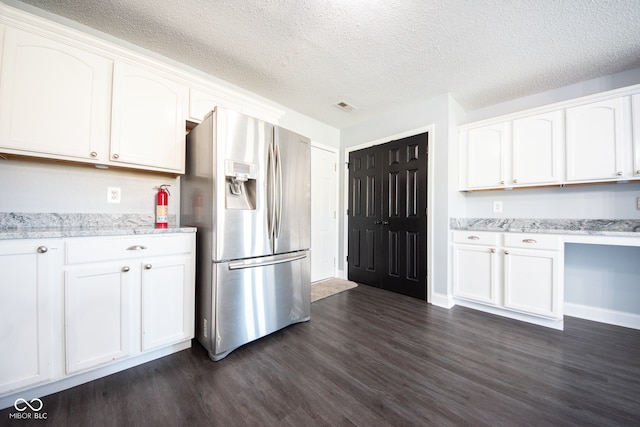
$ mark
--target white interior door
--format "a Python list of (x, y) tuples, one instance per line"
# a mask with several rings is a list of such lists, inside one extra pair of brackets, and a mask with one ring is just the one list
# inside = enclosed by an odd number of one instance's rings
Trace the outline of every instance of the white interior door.
[(337, 256), (337, 204), (338, 190), (337, 171), (338, 153), (330, 148), (312, 145), (311, 150), (311, 282), (335, 277), (335, 264)]

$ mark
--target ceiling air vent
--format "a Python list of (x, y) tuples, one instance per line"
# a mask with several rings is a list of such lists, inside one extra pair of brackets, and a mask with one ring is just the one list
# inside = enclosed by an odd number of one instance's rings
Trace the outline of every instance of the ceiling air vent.
[(352, 105), (351, 105), (344, 101), (341, 101), (335, 104), (338, 108), (339, 108), (345, 111), (350, 112), (355, 110), (357, 108)]

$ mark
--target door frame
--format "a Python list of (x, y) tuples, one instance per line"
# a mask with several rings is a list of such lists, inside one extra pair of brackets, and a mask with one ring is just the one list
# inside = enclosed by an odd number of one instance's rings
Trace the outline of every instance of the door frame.
[(339, 150), (338, 148), (318, 143), (311, 141), (311, 147), (314, 148), (323, 150), (332, 153), (335, 161), (335, 179), (336, 183), (334, 191), (335, 195), (335, 221), (334, 228), (335, 242), (333, 250), (334, 260), (333, 277), (339, 277), (338, 271), (339, 271), (338, 267), (339, 247), (340, 244), (339, 239), (339, 224), (338, 217), (339, 203), (340, 199), (339, 194), (340, 185), (338, 163), (339, 165)]
[(433, 287), (431, 282), (433, 271), (434, 244), (433, 240), (434, 218), (433, 212), (434, 184), (434, 176), (435, 140), (435, 124), (430, 125), (418, 128), (381, 138), (365, 143), (350, 147), (344, 149), (344, 160), (343, 171), (344, 175), (343, 186), (343, 200), (345, 209), (343, 215), (343, 229), (344, 235), (343, 248), (345, 256), (345, 263), (343, 271), (345, 277), (348, 270), (348, 262), (346, 258), (348, 254), (348, 239), (349, 235), (347, 210), (349, 206), (349, 182), (348, 159), (351, 152), (400, 139), (424, 133), (428, 133), (428, 141), (427, 202), (427, 281), (427, 302), (432, 303), (432, 297)]

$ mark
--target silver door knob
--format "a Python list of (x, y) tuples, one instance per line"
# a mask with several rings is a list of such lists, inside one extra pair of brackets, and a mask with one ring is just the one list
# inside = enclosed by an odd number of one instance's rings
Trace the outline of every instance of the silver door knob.
[(623, 174), (623, 172), (619, 171), (618, 173), (617, 171), (617, 176), (622, 176)]
[(93, 151), (90, 153), (91, 158), (92, 157), (93, 158), (97, 157), (97, 152)]
[(118, 157), (120, 156), (116, 153), (117, 154), (113, 154), (113, 158), (116, 159), (120, 158)]
[(130, 267), (126, 266), (125, 265), (122, 269), (122, 272), (128, 272), (130, 271)]
[(152, 268), (152, 265), (151, 264), (147, 264), (143, 267), (148, 270)]
[(48, 250), (49, 249), (45, 246), (41, 246), (37, 248), (37, 252), (40, 253), (46, 253)]
[(518, 182), (518, 179), (514, 179), (513, 182), (515, 184), (519, 183)]
[(509, 253), (508, 249), (507, 251), (506, 249), (504, 252), (505, 255), (508, 255)]

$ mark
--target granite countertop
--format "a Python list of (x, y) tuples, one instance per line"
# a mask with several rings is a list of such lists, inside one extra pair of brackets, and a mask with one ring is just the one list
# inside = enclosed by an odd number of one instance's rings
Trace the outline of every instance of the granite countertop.
[(450, 230), (459, 230), (505, 232), (516, 232), (550, 234), (579, 235), (624, 236), (640, 238), (640, 219), (622, 219), (618, 220), (606, 219), (537, 219), (515, 218), (450, 218)]
[(155, 228), (155, 219), (152, 215), (136, 214), (93, 214), (73, 213), (69, 214), (47, 213), (0, 213), (0, 240), (17, 239), (81, 237), (104, 236), (133, 235), (144, 235), (174, 233), (196, 233), (196, 227), (180, 227), (176, 225), (175, 215), (169, 215), (169, 228), (163, 229)]

